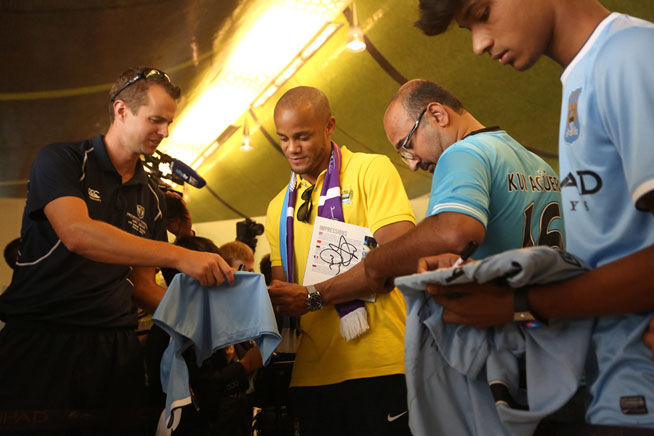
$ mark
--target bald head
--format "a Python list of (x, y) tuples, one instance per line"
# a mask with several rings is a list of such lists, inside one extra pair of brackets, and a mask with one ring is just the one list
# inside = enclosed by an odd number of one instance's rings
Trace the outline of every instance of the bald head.
[(459, 99), (447, 89), (433, 82), (422, 79), (414, 79), (404, 84), (398, 91), (392, 100), (389, 108), (395, 103), (401, 104), (410, 118), (416, 118), (422, 110), (426, 108), (429, 103), (436, 102), (449, 107), (459, 114), (463, 113), (465, 109)]
[(465, 133), (482, 126), (467, 112), (456, 96), (436, 83), (420, 79), (416, 79), (408, 82), (401, 87), (390, 103), (384, 115), (384, 129), (389, 140), (413, 170), (421, 169), (433, 172), (440, 157), (445, 149), (463, 137)]
[(313, 87), (303, 86), (299, 86), (288, 91), (280, 98), (275, 107), (274, 112), (276, 117), (280, 110), (295, 110), (311, 108), (316, 120), (323, 122), (327, 122), (332, 115), (328, 100), (325, 94), (321, 91)]

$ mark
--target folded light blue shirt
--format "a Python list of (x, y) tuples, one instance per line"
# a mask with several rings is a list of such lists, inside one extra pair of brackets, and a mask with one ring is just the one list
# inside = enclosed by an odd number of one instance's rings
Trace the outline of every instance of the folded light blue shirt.
[(263, 275), (245, 272), (234, 272), (234, 284), (204, 287), (195, 279), (185, 274), (177, 274), (170, 284), (153, 317), (153, 321), (167, 332), (172, 338), (161, 360), (161, 384), (166, 396), (165, 422), (168, 429), (177, 427), (181, 414), (172, 411), (191, 403), (188, 369), (182, 355), (183, 351), (191, 345), (195, 346), (198, 367), (218, 349), (249, 340), (254, 340), (259, 348), (264, 364), (268, 363), (273, 352), (281, 340), (274, 314)]
[[(443, 309), (424, 290), (429, 283), (447, 284), (484, 283), (502, 277), (512, 288), (567, 279), (589, 270), (588, 266), (578, 258), (562, 250), (541, 246), (508, 251), (457, 268), (443, 269), (397, 278), (394, 283), (404, 294), (407, 305), (407, 316), (405, 340), (405, 358), (410, 427), (415, 436), (440, 434), (468, 436), (487, 435), (491, 436), (512, 435), (525, 436), (533, 434), (540, 420), (563, 406), (576, 391), (582, 376), (590, 341), (593, 319), (563, 320), (550, 320), (548, 327), (529, 329), (513, 322), (486, 329), (442, 322)], [(522, 357), (526, 359), (527, 391), (521, 390), (519, 380), (519, 361)], [(447, 283), (456, 269), (460, 275)]]

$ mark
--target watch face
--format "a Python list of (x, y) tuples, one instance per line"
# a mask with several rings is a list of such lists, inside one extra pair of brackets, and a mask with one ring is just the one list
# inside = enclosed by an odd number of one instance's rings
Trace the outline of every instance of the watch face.
[(318, 310), (322, 308), (322, 298), (319, 292), (313, 292), (315, 293), (308, 294), (307, 297), (307, 309), (310, 311), (314, 311)]

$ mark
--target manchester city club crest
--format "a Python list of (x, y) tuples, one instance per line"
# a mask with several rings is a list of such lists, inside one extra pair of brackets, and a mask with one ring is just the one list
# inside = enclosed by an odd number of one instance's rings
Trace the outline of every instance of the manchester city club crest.
[(137, 204), (136, 206), (137, 214), (139, 218), (139, 219), (143, 219), (145, 214), (145, 210), (143, 206)]
[(568, 112), (566, 122), (565, 135), (564, 135), (566, 142), (571, 143), (575, 141), (579, 137), (580, 129), (578, 114), (578, 102), (582, 89), (580, 88), (576, 88), (570, 95), (568, 105)]

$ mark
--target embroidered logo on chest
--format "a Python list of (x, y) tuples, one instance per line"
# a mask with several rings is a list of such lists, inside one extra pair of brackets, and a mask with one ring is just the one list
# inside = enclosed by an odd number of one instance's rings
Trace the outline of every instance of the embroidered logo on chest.
[(136, 207), (137, 216), (130, 212), (126, 212), (127, 222), (133, 231), (133, 232), (142, 236), (146, 234), (148, 227), (147, 223), (143, 219), (145, 216), (145, 208), (141, 205), (137, 204)]
[(349, 186), (347, 187), (342, 188), (341, 193), (341, 200), (342, 204), (352, 204), (353, 196), (353, 191), (352, 187)]
[(582, 90), (581, 88), (578, 88), (570, 94), (568, 105), (568, 111), (566, 120), (566, 124), (564, 137), (566, 142), (571, 143), (575, 141), (579, 137), (580, 131), (580, 127), (578, 115), (578, 104), (580, 95)]
[(140, 219), (143, 219), (145, 215), (145, 210), (143, 206), (137, 204), (136, 206), (137, 214)]
[(88, 188), (88, 195), (89, 199), (99, 202), (101, 202), (101, 197), (99, 191), (91, 188)]

